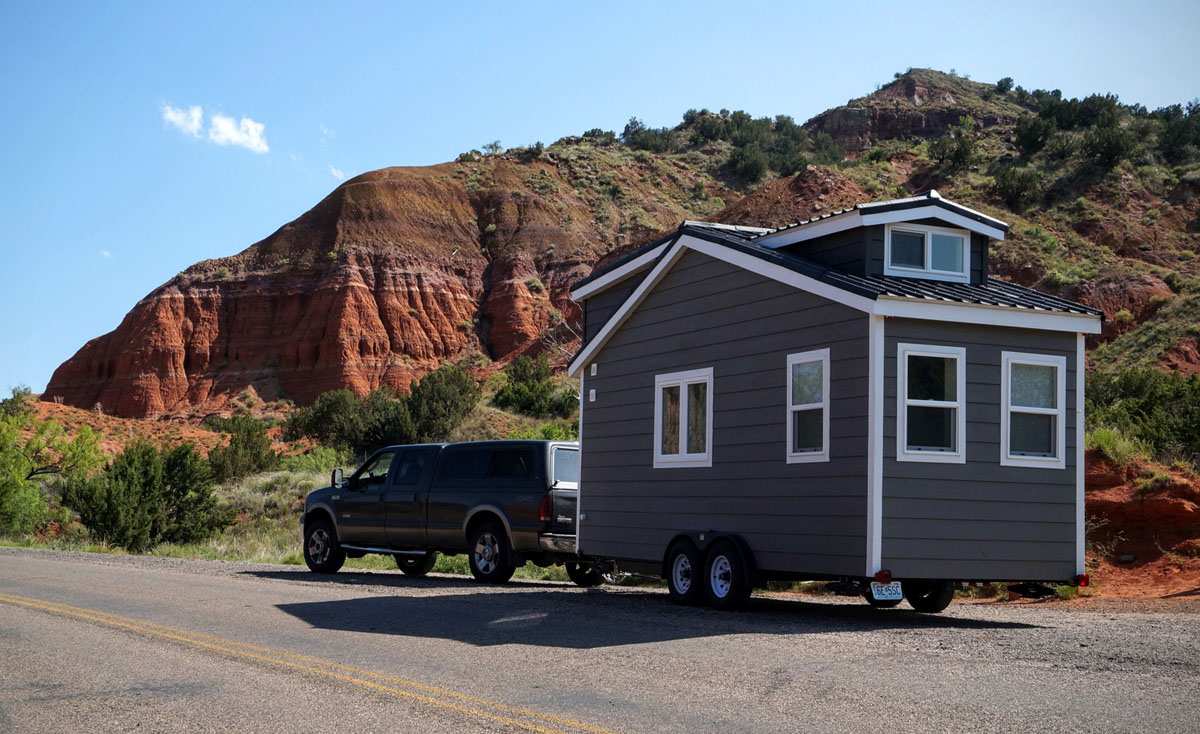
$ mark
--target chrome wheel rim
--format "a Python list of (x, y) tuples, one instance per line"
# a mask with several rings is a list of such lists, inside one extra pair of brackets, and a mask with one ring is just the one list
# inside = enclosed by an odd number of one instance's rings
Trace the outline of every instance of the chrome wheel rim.
[(686, 554), (681, 553), (676, 556), (672, 565), (672, 575), (674, 587), (678, 593), (685, 594), (690, 590), (692, 579), (692, 566), (690, 560)]
[(329, 536), (326, 530), (322, 528), (317, 528), (310, 534), (308, 546), (308, 553), (310, 558), (317, 563), (324, 563), (327, 559), (331, 551)]
[(489, 574), (497, 568), (499, 560), (499, 541), (492, 532), (484, 532), (477, 539), (473, 556), (476, 567), (484, 574)]
[(729, 593), (732, 587), (732, 566), (727, 556), (722, 554), (716, 557), (711, 564), (710, 579), (710, 587), (714, 595), (718, 598), (725, 598)]

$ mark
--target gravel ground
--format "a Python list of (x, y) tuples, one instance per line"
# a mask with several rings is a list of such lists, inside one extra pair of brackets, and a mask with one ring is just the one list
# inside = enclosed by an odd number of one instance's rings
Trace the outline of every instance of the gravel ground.
[[(494, 731), (499, 730), (582, 730), (555, 718), (615, 731), (966, 731), (1013, 727), (1028, 731), (1200, 732), (1200, 599), (955, 604), (941, 615), (920, 615), (905, 609), (875, 610), (855, 600), (774, 595), (756, 596), (745, 613), (675, 607), (660, 590), (603, 587), (589, 591), (551, 582), (521, 582), (493, 588), (448, 575), (412, 581), (395, 572), (345, 572), (322, 578), (300, 567), (25, 550), (0, 548), (0, 592), (92, 609), (323, 661), (392, 676), (415, 685), (447, 689), (423, 701), (278, 664), (272, 654), (262, 661), (4, 602), (0, 625), (6, 655), (0, 660), (0, 729), (8, 731), (171, 729)], [(437, 701), (463, 702), (455, 692), (482, 701), (460, 711)], [(507, 706), (542, 716), (504, 715)]]

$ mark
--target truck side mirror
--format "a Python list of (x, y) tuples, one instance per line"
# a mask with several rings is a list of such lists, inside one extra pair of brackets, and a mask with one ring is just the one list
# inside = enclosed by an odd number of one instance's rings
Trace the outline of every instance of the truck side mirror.
[(331, 486), (336, 487), (340, 487), (343, 483), (343, 470), (340, 468), (335, 468), (331, 474)]

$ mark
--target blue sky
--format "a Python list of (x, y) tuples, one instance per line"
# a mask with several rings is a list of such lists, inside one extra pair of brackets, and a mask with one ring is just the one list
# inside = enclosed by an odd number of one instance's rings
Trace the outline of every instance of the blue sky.
[(0, 392), (21, 382), (40, 392), (56, 367), (90, 339), (114, 329), (139, 299), (195, 261), (237, 253), (311, 207), (346, 177), (385, 166), (434, 164), (495, 139), (507, 146), (554, 140), (595, 126), (617, 131), (635, 114), (653, 126), (675, 125), (688, 107), (744, 109), (755, 115), (790, 114), (799, 121), (870, 91), (910, 65), (954, 70), (986, 82), (1009, 76), (1027, 88), (1059, 88), (1069, 96), (1108, 91), (1152, 108), (1200, 96), (1195, 52), (1200, 2), (951, 4), (746, 2), (614, 3), (233, 3), (3, 3), (0, 7), (0, 165), (0, 253)]

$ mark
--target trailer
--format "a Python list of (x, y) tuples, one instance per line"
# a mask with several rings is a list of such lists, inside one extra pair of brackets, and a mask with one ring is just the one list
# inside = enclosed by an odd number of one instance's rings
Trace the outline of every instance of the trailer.
[(1020, 582), (1029, 594), (1044, 593), (1045, 584), (1087, 584), (1084, 562), (1084, 335), (1099, 333), (1104, 315), (1096, 309), (989, 277), (988, 248), (1005, 237), (1008, 224), (930, 193), (911, 198), (863, 204), (775, 230), (686, 221), (675, 232), (603, 268), (571, 288), (583, 314), (583, 344), (568, 369), (580, 382), (580, 475), (576, 547), (583, 557), (613, 559), (622, 570), (661, 575), (677, 601), (729, 608), (743, 603), (753, 588), (772, 580), (828, 580), (880, 607), (906, 600), (918, 611), (942, 611), (959, 583)]

